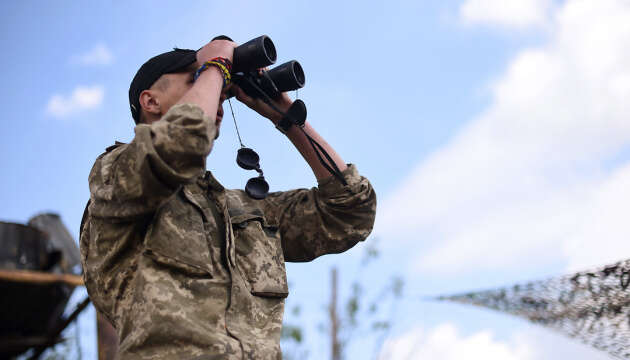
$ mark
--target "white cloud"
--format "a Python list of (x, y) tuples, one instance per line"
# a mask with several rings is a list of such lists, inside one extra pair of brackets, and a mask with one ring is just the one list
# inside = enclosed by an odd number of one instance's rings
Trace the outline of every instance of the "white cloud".
[(485, 24), (519, 28), (544, 25), (549, 20), (549, 14), (552, 4), (552, 0), (467, 0), (459, 7), (459, 16), (464, 23), (471, 24)]
[(109, 48), (104, 44), (96, 44), (92, 49), (84, 53), (77, 55), (72, 58), (72, 62), (77, 64), (89, 66), (94, 65), (108, 65), (112, 63), (114, 59), (113, 55)]
[(613, 261), (630, 254), (630, 229), (623, 217), (630, 209), (627, 190), (630, 186), (630, 163), (626, 157), (615, 160), (623, 150), (630, 148), (630, 49), (630, 3), (622, 0), (581, 1), (569, 0), (554, 13), (550, 43), (539, 48), (523, 50), (511, 61), (504, 74), (491, 86), (493, 103), (454, 137), (448, 144), (431, 155), (416, 168), (393, 194), (384, 200), (378, 215), (376, 233), (419, 243), (420, 239), (427, 248), (416, 261), (418, 269), (434, 272), (515, 268), (519, 266), (536, 266), (553, 261), (567, 261), (573, 269)]
[(497, 341), (493, 338), (493, 334), (489, 331), (482, 331), (467, 337), (460, 335), (457, 328), (453, 325), (446, 323), (428, 331), (421, 329), (414, 330), (398, 338), (386, 342), (379, 358), (381, 360), (425, 359), (450, 360), (470, 359), (475, 360), (526, 360), (533, 359), (526, 348)]
[(102, 86), (96, 85), (92, 86), (77, 86), (69, 96), (56, 94), (51, 97), (46, 107), (46, 112), (53, 117), (62, 118), (70, 116), (85, 110), (93, 109), (99, 107), (102, 103), (104, 96), (104, 90)]
[(563, 253), (568, 257), (570, 270), (583, 270), (584, 268), (612, 263), (630, 256), (630, 242), (628, 238), (630, 231), (630, 222), (627, 217), (630, 212), (630, 163), (617, 169), (602, 183), (592, 189), (587, 203), (579, 207), (578, 219), (580, 224), (562, 244)]
[(427, 331), (421, 328), (414, 329), (398, 337), (386, 341), (378, 360), (404, 360), (419, 359), (452, 360), (468, 359), (473, 360), (541, 360), (569, 359), (580, 360), (604, 360), (609, 358), (605, 353), (597, 351), (570, 339), (545, 329), (527, 328), (527, 332), (518, 331), (506, 340), (500, 340), (489, 330), (480, 331), (467, 336), (462, 334), (454, 324), (445, 323)]

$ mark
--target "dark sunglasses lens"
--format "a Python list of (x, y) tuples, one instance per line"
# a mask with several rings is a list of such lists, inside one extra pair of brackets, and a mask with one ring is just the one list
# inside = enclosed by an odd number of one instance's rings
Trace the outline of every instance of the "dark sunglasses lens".
[(257, 177), (249, 179), (245, 187), (245, 192), (251, 197), (255, 199), (263, 199), (267, 196), (269, 189), (269, 185), (263, 177)]
[(240, 148), (237, 153), (237, 164), (242, 168), (246, 170), (253, 170), (259, 167), (259, 157), (256, 152), (249, 148)]

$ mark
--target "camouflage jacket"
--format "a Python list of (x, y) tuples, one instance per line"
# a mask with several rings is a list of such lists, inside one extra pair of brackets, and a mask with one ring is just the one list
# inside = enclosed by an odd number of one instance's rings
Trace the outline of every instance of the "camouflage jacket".
[(355, 166), (350, 165), (344, 173), (348, 186), (331, 177), (319, 183), (317, 188), (271, 193), (265, 200), (252, 200), (242, 190), (226, 190), (207, 172), (204, 176), (205, 160), (213, 145), (215, 126), (197, 105), (174, 105), (158, 123), (137, 125), (133, 142), (112, 147), (97, 159), (89, 175), (90, 199), (82, 224), (80, 242), (85, 284), (95, 307), (112, 322), (119, 336), (120, 358), (128, 359), (278, 359), (282, 357), (279, 345), (284, 304), (288, 291), (284, 261), (309, 261), (324, 254), (343, 252), (367, 237), (373, 226), (376, 203), (375, 193), (367, 180), (358, 174)]

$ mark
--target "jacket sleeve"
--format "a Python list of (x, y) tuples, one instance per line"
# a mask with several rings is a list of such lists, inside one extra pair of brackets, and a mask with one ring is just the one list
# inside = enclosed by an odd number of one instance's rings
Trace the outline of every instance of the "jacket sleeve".
[(135, 136), (131, 143), (120, 146), (100, 156), (96, 161), (89, 175), (89, 182), (91, 197), (90, 216), (118, 219), (141, 216), (152, 212), (181, 185), (192, 181), (204, 171), (206, 158), (212, 147), (216, 131), (215, 125), (198, 106), (191, 104), (180, 104), (174, 106), (158, 121), (151, 124), (140, 124), (135, 127)]
[(344, 186), (334, 177), (327, 178), (319, 183), (317, 188), (296, 190), (272, 193), (265, 199), (265, 213), (271, 222), (277, 223), (282, 239), (282, 245), (285, 261), (298, 262), (310, 261), (324, 254), (339, 253), (347, 250), (360, 241), (365, 240), (372, 230), (376, 211), (376, 195), (371, 185), (367, 179), (359, 175), (355, 166), (350, 164), (343, 174), (348, 185)]

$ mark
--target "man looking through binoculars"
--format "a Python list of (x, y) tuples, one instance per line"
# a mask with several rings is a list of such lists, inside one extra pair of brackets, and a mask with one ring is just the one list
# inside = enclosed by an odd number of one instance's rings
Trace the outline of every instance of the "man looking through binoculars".
[[(284, 261), (305, 262), (325, 254), (343, 252), (368, 236), (373, 226), (376, 204), (375, 194), (368, 180), (359, 175), (354, 165), (346, 165), (338, 154), (306, 122), (300, 130), (296, 124), (283, 130), (310, 166), (318, 182), (318, 187), (271, 193), (264, 198), (253, 198), (244, 191), (225, 189), (205, 168), (205, 161), (219, 132), (223, 115), (222, 103), (230, 93), (278, 126), (283, 117), (259, 98), (247, 95), (243, 89), (228, 82), (236, 43), (215, 39), (197, 51), (177, 49), (152, 58), (140, 68), (130, 87), (130, 106), (136, 123), (134, 139), (128, 144), (117, 143), (98, 157), (89, 175), (90, 197), (81, 226), (81, 249), (85, 283), (95, 307), (109, 319), (118, 332), (120, 359), (281, 359), (280, 340), (284, 302), (288, 292)], [(341, 172), (342, 180), (331, 176), (306, 136), (317, 140)], [(275, 106), (283, 111), (289, 110), (293, 102), (283, 93), (274, 99)]]

